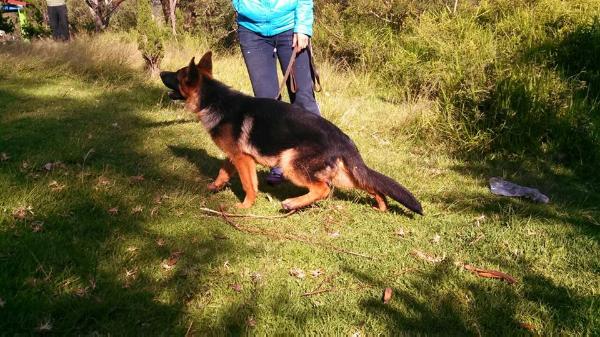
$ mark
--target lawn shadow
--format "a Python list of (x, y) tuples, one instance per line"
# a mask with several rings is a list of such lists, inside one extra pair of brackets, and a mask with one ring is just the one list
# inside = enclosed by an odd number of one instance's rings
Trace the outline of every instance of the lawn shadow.
[[(133, 87), (114, 88), (105, 93), (100, 92), (92, 98), (43, 96), (32, 93), (31, 89), (44, 82), (42, 78), (23, 86), (1, 87), (2, 99), (10, 109), (0, 109), (0, 150), (10, 155), (0, 163), (1, 188), (6, 198), (0, 204), (4, 210), (0, 215), (0, 294), (4, 303), (0, 328), (1, 334), (14, 335), (43, 333), (45, 328), (58, 335), (118, 334), (131, 335), (185, 335), (187, 325), (186, 300), (195, 296), (206, 287), (212, 265), (236, 254), (247, 254), (243, 247), (236, 248), (228, 241), (216, 240), (204, 227), (186, 234), (196, 239), (165, 234), (153, 229), (172, 215), (168, 199), (155, 203), (152, 198), (184, 183), (177, 176), (159, 168), (155, 157), (139, 149), (146, 136), (139, 131), (142, 127), (165, 126), (148, 121), (140, 112), (152, 109), (161, 93), (159, 89), (142, 81)], [(31, 200), (32, 209), (23, 204), (22, 215), (11, 215), (16, 209), (15, 200)], [(6, 79), (17, 83), (28, 80), (5, 74)], [(135, 183), (130, 178), (144, 172), (145, 180)], [(51, 106), (57, 114), (37, 113)], [(173, 291), (174, 299), (164, 297), (165, 288)], [(137, 265), (154, 266), (148, 269), (140, 269)], [(180, 255), (173, 265), (173, 254)], [(148, 206), (136, 211), (140, 204)]]
[[(386, 323), (389, 331), (400, 334), (420, 334), (427, 330), (427, 335), (450, 336), (529, 336), (533, 334), (524, 327), (528, 325), (537, 331), (561, 331), (569, 333), (593, 334), (594, 318), (588, 315), (599, 307), (592, 297), (585, 298), (572, 294), (573, 290), (557, 285), (547, 278), (533, 271), (533, 266), (524, 261), (526, 271), (522, 279), (518, 279), (515, 285), (492, 279), (482, 279), (466, 271), (458, 269), (451, 260), (447, 259), (440, 263), (403, 277), (403, 288), (392, 287), (393, 295), (389, 303), (384, 304), (381, 299), (372, 297), (362, 300), (360, 304), (371, 318)], [(518, 306), (523, 297), (534, 305), (544, 307), (545, 316), (542, 322), (525, 322), (520, 320)], [(363, 284), (382, 291), (389, 285), (377, 276), (371, 275), (348, 266), (343, 266), (342, 270), (351, 275)]]
[(464, 175), (473, 177), (483, 185), (487, 187), (489, 178), (497, 176), (524, 186), (533, 187), (538, 189), (550, 198), (550, 204), (538, 204), (528, 199), (497, 196), (488, 192), (484, 194), (474, 193), (467, 195), (463, 192), (449, 193), (436, 197), (438, 202), (471, 212), (476, 215), (483, 214), (487, 216), (495, 215), (502, 218), (508, 208), (512, 209), (512, 215), (524, 219), (532, 217), (551, 223), (558, 221), (570, 224), (572, 228), (596, 241), (600, 241), (600, 230), (598, 220), (600, 216), (600, 211), (597, 207), (600, 202), (600, 194), (595, 183), (579, 179), (573, 175), (560, 170), (555, 170), (551, 164), (536, 160), (528, 161), (518, 160), (512, 161), (490, 160), (491, 161), (465, 162), (453, 166), (452, 169)]

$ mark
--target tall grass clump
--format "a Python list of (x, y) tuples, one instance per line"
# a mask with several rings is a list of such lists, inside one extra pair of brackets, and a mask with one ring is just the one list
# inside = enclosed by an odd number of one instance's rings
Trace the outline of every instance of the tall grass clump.
[(142, 59), (136, 45), (128, 35), (112, 33), (107, 33), (102, 35), (92, 36), (81, 34), (67, 43), (59, 43), (49, 40), (34, 40), (30, 43), (18, 43), (4, 45), (0, 50), (0, 58), (7, 60), (6, 66), (10, 66), (12, 70), (25, 74), (36, 73), (41, 78), (50, 78), (60, 76), (74, 76), (83, 77), (90, 81), (112, 83), (139, 78), (139, 70), (142, 66)]
[(425, 98), (437, 101), (438, 118), (426, 124), (422, 134), (448, 144), (459, 153), (550, 156), (573, 164), (592, 164), (599, 158), (589, 155), (600, 151), (597, 116), (600, 106), (598, 98), (599, 84), (598, 74), (600, 2), (586, 0), (565, 2), (556, 0), (459, 2), (449, 1), (418, 2), (409, 0), (388, 1), (385, 6), (376, 6), (375, 1), (356, 0), (342, 2), (322, 1), (318, 12), (315, 41), (325, 56), (373, 74), (380, 84), (380, 95), (391, 101)]

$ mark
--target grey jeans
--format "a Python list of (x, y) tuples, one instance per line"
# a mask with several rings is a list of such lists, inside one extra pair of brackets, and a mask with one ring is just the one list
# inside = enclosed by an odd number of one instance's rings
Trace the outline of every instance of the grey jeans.
[(58, 40), (62, 40), (64, 41), (69, 40), (69, 31), (67, 13), (67, 5), (60, 5), (58, 6), (48, 6), (48, 12), (49, 24), (51, 28), (52, 32), (53, 39)]

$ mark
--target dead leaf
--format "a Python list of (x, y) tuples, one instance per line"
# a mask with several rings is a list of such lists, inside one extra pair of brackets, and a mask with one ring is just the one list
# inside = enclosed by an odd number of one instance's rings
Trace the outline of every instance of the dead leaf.
[(6, 160), (10, 159), (10, 155), (9, 157), (5, 152), (1, 152), (3, 153), (0, 153), (0, 161), (8, 161)]
[(154, 216), (158, 210), (159, 208), (160, 207), (156, 206), (152, 208), (150, 214), (151, 217), (155, 217)]
[(65, 187), (65, 185), (63, 184), (61, 184), (54, 180), (47, 186), (50, 187), (53, 192), (58, 192), (62, 191)]
[(29, 215), (34, 215), (32, 206), (28, 206), (24, 207), (20, 207), (14, 210), (12, 214), (15, 219), (20, 220), (26, 219)]
[(125, 278), (128, 279), (135, 279), (137, 275), (138, 272), (136, 268), (130, 270), (126, 269), (125, 272)]
[(138, 175), (136, 176), (132, 176), (129, 178), (131, 183), (138, 183), (144, 181), (144, 175)]
[(53, 163), (47, 163), (42, 167), (47, 171), (51, 171), (53, 168)]
[(143, 207), (140, 205), (138, 205), (133, 208), (132, 207), (131, 214), (137, 214), (142, 212), (143, 211)]
[(255, 327), (257, 323), (254, 317), (253, 316), (249, 316), (246, 321), (247, 326), (251, 327)]
[(440, 235), (436, 233), (433, 237), (431, 241), (433, 242), (431, 243), (437, 244), (439, 243), (441, 239)]
[(290, 275), (300, 279), (304, 279), (305, 278), (305, 274), (303, 270), (298, 268), (292, 268), (289, 272)]
[(110, 184), (111, 184), (111, 180), (103, 176), (101, 176), (98, 178), (98, 182), (97, 185), (102, 186), (106, 186)]
[(387, 288), (384, 289), (382, 300), (384, 304), (387, 304), (390, 300), (392, 298), (392, 294), (393, 292), (392, 288), (387, 287)]
[(469, 243), (470, 245), (474, 245), (476, 243), (480, 240), (484, 238), (486, 236), (482, 233), (480, 233), (474, 240)]
[(316, 278), (324, 274), (324, 272), (321, 268), (317, 268), (319, 269), (316, 269), (310, 272), (312, 276), (312, 277)]
[(235, 283), (237, 284), (231, 284), (230, 287), (232, 289), (236, 292), (241, 292), (242, 290), (242, 286), (243, 285)]
[(87, 287), (80, 287), (75, 290), (75, 295), (79, 297), (85, 297), (87, 295), (88, 289)]
[(539, 233), (535, 231), (530, 229), (527, 229), (527, 236), (537, 236), (538, 234)]
[(32, 232), (36, 233), (44, 230), (44, 223), (41, 221), (35, 221), (33, 222), (32, 222), (30, 226), (31, 226)]
[(519, 326), (529, 331), (533, 332), (537, 329), (536, 328), (533, 324), (525, 322), (521, 322), (520, 321)]
[(165, 240), (161, 238), (159, 238), (156, 240), (156, 244), (160, 247), (164, 246), (165, 244)]
[(331, 238), (336, 238), (340, 236), (340, 235), (339, 231), (335, 231), (335, 232), (328, 233)]
[(262, 279), (262, 275), (258, 272), (253, 272), (250, 276), (251, 279), (254, 284), (259, 283)]
[(96, 280), (97, 279), (93, 278), (89, 280), (90, 286), (92, 290), (96, 289)]
[(40, 323), (40, 324), (36, 329), (37, 331), (42, 333), (51, 331), (53, 327), (52, 324), (50, 320), (46, 320), (45, 322)]
[(503, 280), (510, 284), (513, 284), (517, 282), (515, 278), (505, 273), (499, 271), (493, 270), (488, 270), (475, 267), (468, 264), (463, 264), (463, 268), (472, 272), (478, 276), (486, 278), (490, 278), (499, 279)]
[(109, 209), (108, 212), (111, 215), (117, 215), (119, 211), (118, 207), (113, 207)]
[(138, 250), (138, 248), (134, 246), (131, 246), (127, 248), (127, 251), (130, 252), (134, 252)]
[(162, 202), (163, 196), (157, 194), (157, 195), (154, 196), (153, 200), (155, 204), (161, 204)]
[(163, 261), (162, 266), (163, 268), (168, 270), (172, 269), (176, 265), (180, 258), (183, 253), (182, 251), (175, 251), (171, 253), (170, 257), (166, 260)]
[(403, 228), (399, 228), (393, 233), (397, 236), (403, 238), (407, 235), (406, 234)]
[(482, 215), (478, 217), (474, 220), (476, 221), (476, 226), (479, 227), (482, 221), (483, 222), (486, 218), (486, 216), (482, 214)]
[(434, 256), (420, 251), (418, 250), (413, 250), (411, 253), (413, 256), (431, 263), (437, 263), (442, 262), (445, 258), (445, 254), (441, 257)]

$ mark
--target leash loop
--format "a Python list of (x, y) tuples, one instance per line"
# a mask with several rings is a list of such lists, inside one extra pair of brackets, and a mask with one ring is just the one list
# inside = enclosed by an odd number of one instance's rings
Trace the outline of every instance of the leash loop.
[[(297, 55), (302, 51), (298, 51), (294, 48), (293, 52), (281, 83), (279, 89), (278, 93), (275, 99), (279, 99), (282, 95), (285, 86), (289, 78), (290, 83), (289, 88), (292, 93), (297, 93), (297, 85), (295, 75), (295, 67), (294, 67)], [(309, 57), (309, 61), (311, 76), (313, 83), (313, 90), (316, 92), (320, 92), (322, 88), (320, 81), (320, 76), (316, 69), (314, 62), (312, 50), (312, 44), (310, 40), (306, 49)]]

